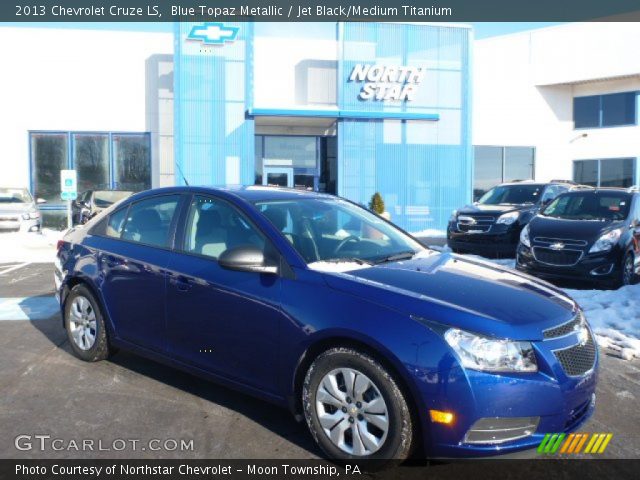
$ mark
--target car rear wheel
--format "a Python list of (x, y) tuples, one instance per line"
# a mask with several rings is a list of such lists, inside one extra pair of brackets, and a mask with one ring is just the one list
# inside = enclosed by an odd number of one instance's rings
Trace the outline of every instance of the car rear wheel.
[(103, 316), (98, 303), (93, 295), (85, 285), (75, 285), (66, 299), (64, 311), (65, 316), (64, 321), (69, 341), (74, 354), (83, 360), (93, 362), (106, 359), (109, 355), (109, 348)]
[(319, 355), (309, 368), (304, 381), (302, 397), (306, 421), (315, 441), (330, 458), (338, 460), (389, 460), (401, 461), (407, 458), (414, 443), (414, 428), (410, 411), (406, 399), (392, 376), (379, 362), (370, 356), (349, 348), (334, 348)]

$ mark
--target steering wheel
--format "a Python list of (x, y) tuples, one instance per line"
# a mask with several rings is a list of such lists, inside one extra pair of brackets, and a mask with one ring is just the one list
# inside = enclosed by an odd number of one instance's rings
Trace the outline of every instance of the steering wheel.
[(361, 240), (360, 238), (354, 235), (349, 235), (340, 241), (333, 251), (333, 255), (337, 255), (340, 251), (347, 243), (352, 242), (360, 242)]

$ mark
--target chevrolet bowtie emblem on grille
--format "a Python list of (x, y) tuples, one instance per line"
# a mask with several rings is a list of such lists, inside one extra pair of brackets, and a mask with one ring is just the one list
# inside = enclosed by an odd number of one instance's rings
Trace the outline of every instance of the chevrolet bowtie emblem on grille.
[(565, 244), (561, 242), (557, 242), (550, 245), (551, 250), (552, 249), (557, 251), (562, 250), (565, 248)]
[(458, 219), (459, 223), (466, 225), (475, 225), (477, 222), (474, 218), (466, 216), (459, 216)]

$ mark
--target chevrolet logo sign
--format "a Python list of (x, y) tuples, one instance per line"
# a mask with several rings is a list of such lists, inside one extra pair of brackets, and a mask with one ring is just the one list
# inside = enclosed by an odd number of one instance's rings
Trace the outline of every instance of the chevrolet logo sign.
[(551, 244), (549, 248), (553, 250), (558, 251), (562, 250), (565, 248), (565, 244), (561, 242), (557, 242), (552, 244)]
[(475, 225), (477, 222), (474, 218), (466, 216), (460, 216), (458, 217), (458, 221), (460, 224), (467, 225)]

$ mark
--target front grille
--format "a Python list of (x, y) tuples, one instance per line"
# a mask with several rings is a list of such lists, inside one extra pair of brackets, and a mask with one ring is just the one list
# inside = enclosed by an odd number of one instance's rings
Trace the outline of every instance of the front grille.
[(556, 350), (554, 354), (559, 361), (566, 374), (570, 376), (578, 376), (583, 374), (592, 369), (595, 363), (596, 353), (596, 346), (590, 332), (586, 331), (588, 336), (587, 341), (584, 345), (578, 344), (568, 348), (560, 350)]
[(463, 232), (467, 232), (472, 231), (485, 233), (489, 231), (495, 220), (495, 217), (491, 216), (465, 215), (463, 214), (458, 217), (457, 226), (459, 231)]
[(564, 244), (567, 247), (585, 247), (588, 243), (583, 240), (565, 239), (545, 237), (534, 237), (534, 243), (538, 243), (543, 246), (549, 246), (553, 244), (560, 243)]
[(582, 257), (583, 253), (582, 251), (574, 250), (554, 250), (549, 248), (539, 247), (533, 247), (533, 253), (536, 260), (541, 263), (554, 266), (573, 266), (577, 264)]
[(583, 315), (580, 311), (573, 319), (566, 323), (543, 331), (543, 337), (545, 340), (548, 339), (565, 336), (577, 330), (579, 326), (583, 323)]

